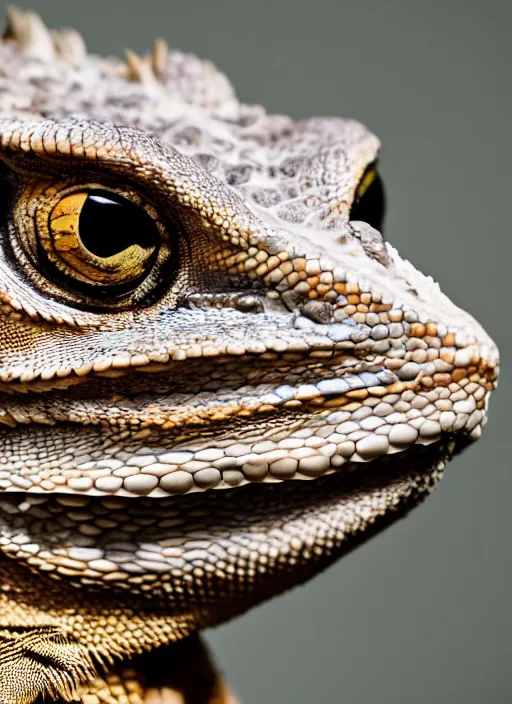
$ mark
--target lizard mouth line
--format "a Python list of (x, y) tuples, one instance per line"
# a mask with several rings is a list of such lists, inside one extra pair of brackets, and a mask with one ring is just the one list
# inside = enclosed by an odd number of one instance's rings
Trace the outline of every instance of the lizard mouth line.
[[(158, 394), (150, 395), (152, 400), (139, 402), (137, 396), (130, 398), (119, 393), (116, 405), (103, 403), (92, 394), (89, 398), (73, 391), (60, 392), (48, 399), (37, 394), (31, 398), (24, 397), (21, 404), (18, 396), (3, 393), (3, 402), (0, 406), (0, 423), (14, 428), (29, 423), (51, 425), (61, 422), (82, 422), (86, 425), (99, 423), (110, 409), (109, 422), (112, 426), (125, 415), (138, 418), (145, 428), (152, 423), (165, 429), (195, 425), (201, 426), (209, 422), (240, 415), (244, 416), (286, 408), (298, 408), (309, 405), (321, 407), (363, 398), (369, 393), (377, 396), (416, 387), (419, 379), (405, 384), (394, 374), (381, 368), (373, 372), (364, 368), (361, 372), (349, 371), (343, 373), (321, 376), (301, 385), (266, 383), (256, 383), (239, 387), (235, 385), (225, 388), (219, 394), (210, 381), (212, 392), (199, 394), (190, 393), (186, 394), (174, 389), (167, 395)], [(79, 414), (85, 405), (89, 415), (82, 419)]]
[(458, 383), (423, 386), (421, 374), (407, 382), (387, 370), (325, 377), (303, 384), (262, 384), (231, 389), (206, 391), (201, 395), (172, 393), (169, 397), (154, 390), (144, 395), (122, 396), (115, 384), (108, 397), (104, 387), (89, 389), (89, 396), (75, 390), (22, 398), (4, 395), (4, 422), (15, 427), (0, 429), (3, 442), (0, 451), (0, 490), (46, 493), (54, 491), (101, 496), (107, 495), (164, 497), (213, 489), (227, 489), (251, 483), (315, 478), (333, 472), (347, 463), (362, 463), (402, 452), (415, 445), (429, 445), (458, 432), (477, 438), (484, 423), (488, 393), (493, 382), (479, 374), (460, 376)]
[[(145, 385), (147, 390), (130, 394), (130, 384), (137, 386), (132, 376), (126, 377), (124, 385), (118, 378), (113, 384), (109, 380), (95, 379), (99, 384), (90, 383), (85, 390), (79, 386), (41, 394), (39, 387), (28, 388), (20, 396), (12, 387), (0, 394), (0, 424), (13, 428), (32, 424), (53, 425), (64, 422), (98, 425), (104, 422), (114, 427), (130, 424), (144, 428), (154, 425), (166, 430), (197, 426), (236, 417), (249, 417), (282, 409), (309, 408), (314, 411), (360, 402), (373, 395), (376, 399), (409, 391), (417, 394), (440, 391), (449, 385), (450, 375), (444, 374), (442, 379), (426, 379), (423, 370), (406, 378), (385, 368), (382, 364), (363, 364), (362, 368), (330, 369), (331, 374), (324, 368), (321, 373), (311, 373), (306, 383), (296, 384), (284, 378), (282, 383), (256, 380), (250, 384), (232, 383), (225, 387), (211, 379), (206, 379), (206, 393), (183, 392), (171, 377), (168, 393), (152, 392), (152, 385)], [(453, 379), (462, 386), (471, 381), (472, 389), (477, 384), (482, 387), (476, 394), (477, 406), (482, 409), (484, 396), (496, 386), (496, 369), (483, 368), (469, 377), (465, 370), (456, 370)]]

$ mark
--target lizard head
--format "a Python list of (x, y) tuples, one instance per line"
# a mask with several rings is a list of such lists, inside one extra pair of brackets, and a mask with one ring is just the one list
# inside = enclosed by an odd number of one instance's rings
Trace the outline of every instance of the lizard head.
[[(0, 477), (3, 552), (32, 569), (49, 572), (68, 585), (142, 603), (159, 613), (186, 614), (193, 626), (215, 623), (303, 579), (404, 512), (433, 487), (451, 455), (479, 436), (498, 371), (497, 349), (479, 324), (442, 294), (438, 285), (402, 258), (381, 234), (384, 198), (377, 168), (379, 141), (359, 122), (322, 118), (298, 122), (238, 103), (226, 78), (207, 62), (167, 49), (160, 41), (144, 59), (128, 53), (128, 63), (89, 56), (75, 33), (50, 35), (35, 17), (18, 13), (0, 48), (5, 74), (0, 80), (1, 221), (0, 226)], [(107, 637), (102, 647), (109, 652), (121, 649), (121, 638)], [(126, 651), (141, 646), (125, 639)], [(178, 636), (176, 628), (158, 639)]]

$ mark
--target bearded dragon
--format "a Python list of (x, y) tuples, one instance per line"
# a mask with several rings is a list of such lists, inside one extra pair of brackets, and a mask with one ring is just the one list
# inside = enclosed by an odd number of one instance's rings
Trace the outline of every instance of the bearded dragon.
[(159, 39), (146, 57), (128, 51), (126, 61), (89, 55), (79, 34), (71, 30), (49, 31), (36, 14), (12, 10), (0, 48), (0, 527), (0, 704), (31, 704), (37, 700), (125, 703), (233, 701), (194, 635), (306, 580), (411, 509), (435, 487), (451, 457), (479, 437), (498, 372), (498, 350), (479, 324), (383, 239), (384, 192), (377, 168), (379, 140), (357, 121), (334, 118), (295, 120), (238, 101), (227, 78), (208, 62), (170, 49)]

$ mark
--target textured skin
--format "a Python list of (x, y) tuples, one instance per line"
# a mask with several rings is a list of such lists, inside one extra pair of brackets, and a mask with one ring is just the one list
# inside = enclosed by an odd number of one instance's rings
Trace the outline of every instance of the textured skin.
[[(318, 118), (299, 123), (238, 102), (227, 79), (210, 64), (157, 43), (148, 58), (128, 53), (126, 62), (87, 55), (82, 39), (72, 31), (49, 32), (36, 15), (13, 11), (0, 51), (0, 157), (6, 197), (0, 231), (0, 515), (0, 704), (30, 704), (42, 696), (93, 703), (230, 701), (193, 634), (305, 580), (417, 504), (434, 487), (451, 455), (479, 437), (498, 372), (498, 351), (483, 329), (364, 222), (349, 222), (350, 209), (365, 170), (375, 160), (380, 142), (361, 125), (350, 120)], [(82, 289), (59, 283), (54, 271), (68, 271), (75, 252), (70, 225), (85, 197), (62, 198), (98, 187), (111, 188), (147, 210), (162, 239), (146, 278), (129, 295), (103, 297), (94, 269), (77, 264)], [(176, 672), (188, 672), (206, 691), (190, 693), (190, 678), (175, 684)], [(65, 247), (51, 227), (66, 222)], [(102, 286), (112, 275), (103, 268)], [(132, 265), (124, 258), (121, 275)]]

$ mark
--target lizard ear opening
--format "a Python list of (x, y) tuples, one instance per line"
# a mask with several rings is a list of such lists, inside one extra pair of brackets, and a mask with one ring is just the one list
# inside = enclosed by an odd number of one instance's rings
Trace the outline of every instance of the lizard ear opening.
[(385, 194), (382, 180), (376, 168), (376, 162), (368, 166), (356, 190), (354, 200), (351, 208), (349, 217), (350, 221), (361, 221), (365, 222), (382, 233), (383, 224), (385, 212)]

